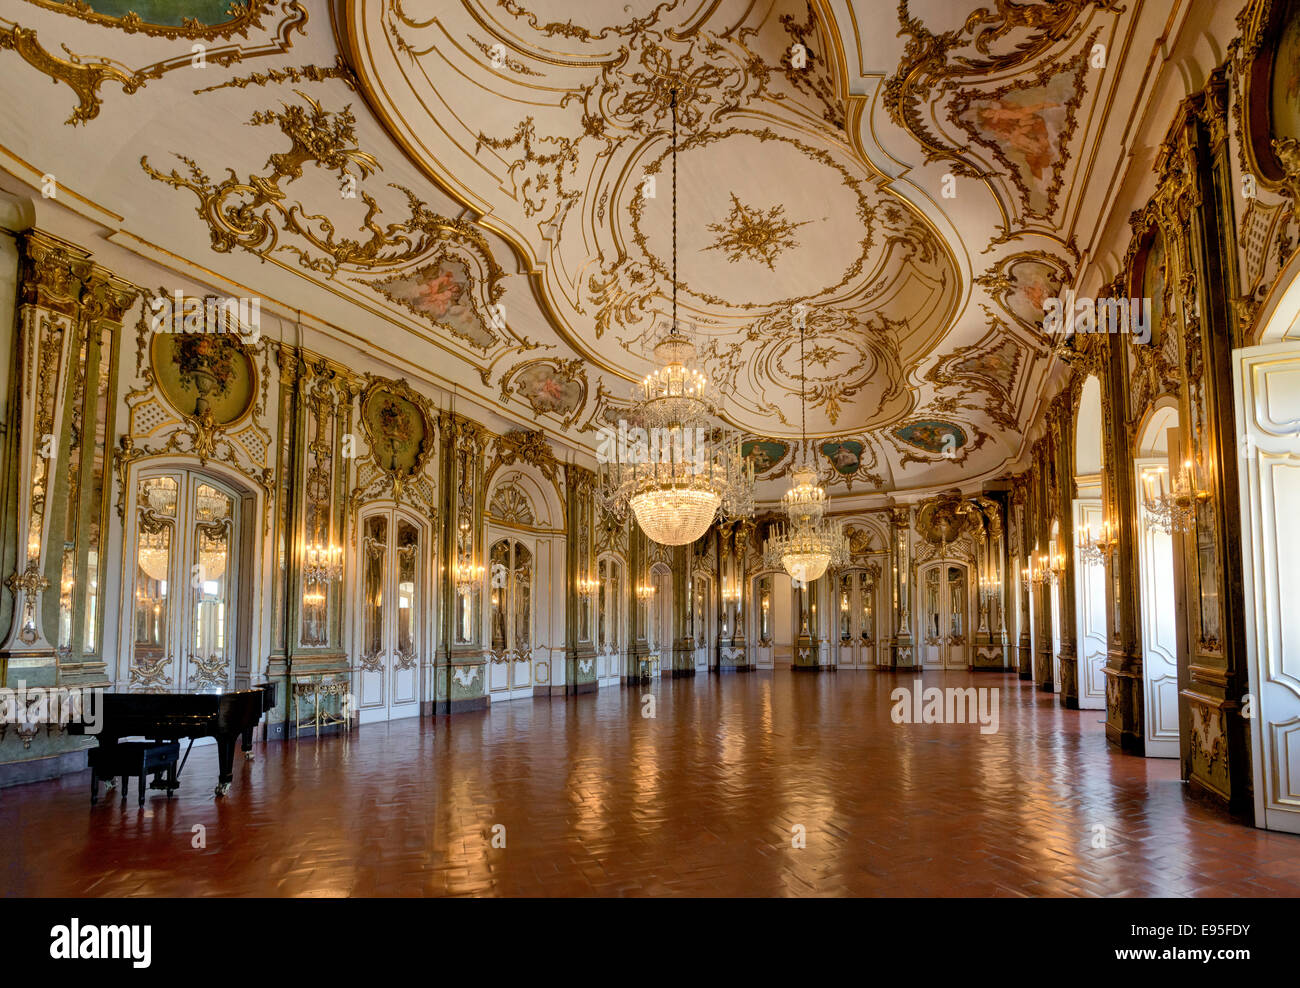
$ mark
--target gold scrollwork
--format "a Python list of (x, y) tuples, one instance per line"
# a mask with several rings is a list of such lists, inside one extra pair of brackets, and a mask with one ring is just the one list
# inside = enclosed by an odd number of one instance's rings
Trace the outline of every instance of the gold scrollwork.
[[(313, 164), (335, 175), (342, 184), (358, 183), (382, 168), (375, 156), (357, 146), (354, 117), (349, 106), (338, 112), (324, 109), (316, 99), (298, 91), (307, 106), (282, 104), (283, 110), (257, 111), (249, 122), (255, 126), (275, 125), (290, 140), (289, 150), (270, 155), (267, 174), (251, 175), (245, 181), (232, 171), (228, 177), (215, 185), (193, 159), (180, 153), (175, 156), (188, 167), (188, 177), (174, 169), (165, 174), (149, 164), (147, 156), (141, 158), (141, 167), (154, 179), (191, 192), (199, 199), (199, 214), (209, 228), (213, 250), (223, 253), (239, 248), (264, 259), (278, 249), (294, 254), (302, 267), (331, 277), (341, 269), (361, 272), (395, 268), (427, 256), (439, 243), (447, 240), (472, 243), (488, 263), (490, 284), (495, 288), (503, 273), (492, 257), (485, 236), (469, 221), (441, 216), (428, 208), (408, 187), (390, 184), (407, 198), (408, 214), (406, 220), (381, 226), (376, 219), (382, 211), (374, 197), (360, 188), (352, 189), (367, 207), (360, 229), (371, 234), (365, 241), (339, 236), (336, 225), (326, 217), (309, 213), (300, 201), (289, 201), (281, 185), (302, 178), (304, 165)], [(307, 247), (279, 243), (281, 231), (306, 242)]]

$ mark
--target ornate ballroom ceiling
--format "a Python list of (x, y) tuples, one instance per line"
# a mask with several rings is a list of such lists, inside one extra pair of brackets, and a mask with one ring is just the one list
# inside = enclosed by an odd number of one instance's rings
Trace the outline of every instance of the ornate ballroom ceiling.
[(1045, 297), (1073, 278), (1116, 171), (1105, 149), (1132, 120), (1132, 105), (1113, 113), (1115, 85), (1126, 68), (1138, 73), (1170, 14), (1140, 18), (1141, 0), (902, 1), (896, 10), (860, 0), (641, 0), (610, 4), (566, 0), (257, 0), (235, 7), (222, 0), (9, 0), (0, 19), (1, 166), (35, 188), (51, 173), (65, 192), (60, 202), (94, 222), (105, 239), (235, 295), (234, 285), (268, 299), (268, 307), (368, 351), (401, 372), (469, 390), (513, 418), (589, 446), (649, 365), (647, 339), (663, 323), (670, 292), (669, 90), (679, 89), (679, 298), (711, 373), (727, 396), (726, 417), (750, 436), (768, 497), (778, 497), (794, 459), (799, 429), (798, 320), (806, 320), (809, 450), (834, 495), (977, 487), (1018, 458), (1053, 360), (1034, 328)]

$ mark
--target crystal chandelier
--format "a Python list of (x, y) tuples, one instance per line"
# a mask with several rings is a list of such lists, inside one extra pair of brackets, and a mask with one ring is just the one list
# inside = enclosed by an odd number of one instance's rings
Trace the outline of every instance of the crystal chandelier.
[(606, 509), (623, 519), (629, 507), (643, 531), (655, 543), (672, 546), (692, 543), (704, 534), (720, 512), (735, 518), (752, 513), (753, 466), (741, 456), (739, 436), (728, 436), (715, 420), (720, 402), (710, 379), (695, 366), (697, 347), (679, 325), (677, 313), (677, 135), (676, 92), (672, 91), (672, 323), (653, 348), (659, 367), (634, 386), (629, 414), (632, 429), (621, 423), (616, 441), (602, 444), (614, 447), (601, 457), (602, 497)]
[[(787, 519), (786, 524), (778, 524), (765, 546), (765, 565), (782, 567), (799, 585), (806, 585), (818, 579), (832, 566), (843, 566), (848, 560), (848, 542), (839, 522), (825, 518), (826, 492), (816, 483), (817, 475), (804, 459), (805, 463), (793, 472), (793, 485), (783, 496), (782, 507)], [(807, 456), (805, 382), (804, 329), (800, 326), (800, 381), (802, 456)]]

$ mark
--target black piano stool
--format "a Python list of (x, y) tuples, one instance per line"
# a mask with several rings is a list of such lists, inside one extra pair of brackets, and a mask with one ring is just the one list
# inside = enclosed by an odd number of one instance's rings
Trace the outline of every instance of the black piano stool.
[(92, 773), (91, 782), (91, 803), (97, 803), (99, 782), (109, 782), (118, 777), (122, 778), (122, 804), (126, 803), (130, 777), (137, 776), (139, 781), (139, 805), (144, 805), (147, 773), (167, 771), (168, 781), (165, 787), (169, 799), (177, 785), (177, 765), (179, 754), (179, 743), (175, 741), (167, 742), (144, 741), (140, 742), (119, 742), (89, 749), (88, 758)]

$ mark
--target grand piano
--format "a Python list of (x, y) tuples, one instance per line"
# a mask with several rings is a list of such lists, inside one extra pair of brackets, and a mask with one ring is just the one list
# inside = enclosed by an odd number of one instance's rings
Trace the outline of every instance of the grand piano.
[[(112, 693), (103, 693), (103, 727), (96, 736), (101, 747), (116, 745), (122, 738), (140, 736), (150, 740), (171, 741), (188, 738), (191, 746), (196, 738), (212, 737), (216, 740), (219, 760), (219, 779), (214, 793), (220, 797), (229, 791), (232, 779), (235, 741), (242, 736), (242, 749), (250, 759), (253, 732), (265, 712), (274, 708), (276, 700), (275, 684), (269, 683), (248, 688), (227, 691)], [(85, 733), (85, 724), (69, 723), (70, 733)], [(165, 787), (166, 783), (156, 780), (151, 788)]]

